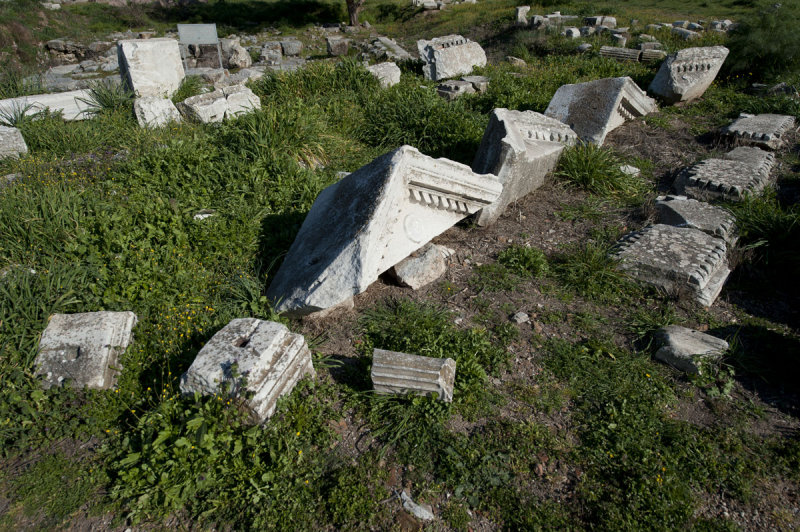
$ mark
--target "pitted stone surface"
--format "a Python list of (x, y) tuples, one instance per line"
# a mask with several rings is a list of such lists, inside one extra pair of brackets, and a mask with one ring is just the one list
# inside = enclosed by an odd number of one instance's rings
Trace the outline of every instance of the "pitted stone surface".
[(729, 52), (724, 46), (687, 48), (669, 55), (662, 64), (657, 74), (649, 86), (648, 91), (655, 94), (668, 103), (687, 102), (701, 97), (715, 79)]
[(260, 100), (251, 90), (243, 85), (222, 86), (222, 87), (214, 91), (191, 97), (178, 104), (180, 111), (189, 119), (205, 123), (218, 122), (244, 114), (260, 108)]
[(744, 144), (749, 144), (775, 150), (782, 148), (785, 143), (785, 137), (794, 127), (794, 117), (785, 115), (769, 114), (750, 115), (742, 114), (739, 118), (722, 130), (722, 134), (730, 137)]
[(170, 97), (179, 87), (185, 75), (179, 47), (177, 40), (165, 38), (158, 39), (124, 40), (117, 43), (118, 62), (123, 83), (139, 97)]
[(707, 159), (683, 170), (679, 174), (673, 186), (679, 195), (683, 195), (703, 201), (708, 201), (721, 198), (733, 200), (741, 200), (746, 194), (759, 194), (768, 183), (771, 169), (774, 163), (774, 154), (755, 149), (759, 153), (742, 151), (738, 148), (728, 154), (722, 159)]
[(656, 331), (655, 338), (660, 347), (653, 357), (688, 373), (701, 374), (701, 362), (706, 361), (712, 361), (721, 358), (729, 347), (728, 341), (694, 330), (676, 325), (671, 325)]
[(687, 293), (696, 301), (705, 306), (713, 304), (730, 272), (726, 256), (727, 248), (724, 240), (713, 237), (696, 229), (680, 228), (662, 224), (657, 224), (625, 236), (618, 243), (613, 253), (614, 257), (620, 261), (619, 268), (639, 280), (679, 295)]
[(180, 389), (183, 394), (199, 393), (205, 395), (228, 393), (232, 396), (239, 397), (252, 394), (246, 401), (260, 423), (267, 420), (274, 412), (278, 398), (291, 392), (297, 382), (307, 375), (315, 377), (311, 354), (302, 335), (291, 333), (284, 324), (252, 318), (234, 319), (212, 337), (198, 353), (190, 368), (181, 376)]
[(164, 126), (172, 122), (178, 123), (182, 120), (180, 114), (172, 101), (168, 98), (150, 97), (143, 98), (137, 98), (134, 103), (134, 112), (140, 127), (155, 128)]
[(13, 127), (0, 126), (0, 160), (7, 158), (16, 158), (27, 153), (28, 149), (20, 130)]
[(91, 93), (87, 90), (76, 90), (66, 92), (25, 96), (8, 99), (0, 100), (0, 112), (11, 113), (27, 109), (24, 114), (29, 116), (45, 110), (53, 112), (61, 112), (65, 121), (85, 120), (91, 115), (87, 112), (90, 108), (89, 99)]
[(657, 106), (654, 100), (650, 98), (628, 77), (602, 79), (578, 84), (562, 85), (556, 92), (545, 111), (545, 115), (556, 119), (570, 126), (582, 140), (602, 145), (607, 134), (627, 121), (657, 111)]
[(426, 79), (436, 81), (470, 74), (475, 66), (485, 66), (487, 62), (486, 54), (479, 44), (459, 35), (447, 35), (449, 36), (435, 38), (431, 40), (417, 40), (417, 46), (420, 57), (424, 63), (423, 70)]
[(382, 394), (405, 394), (411, 392), (418, 395), (429, 396), (435, 393), (439, 401), (448, 402), (453, 402), (453, 390), (456, 368), (456, 362), (450, 358), (439, 358), (427, 357), (378, 349), (374, 349), (371, 376), (374, 392)]
[(464, 94), (471, 94), (476, 92), (471, 82), (460, 80), (451, 80), (440, 84), (437, 88), (437, 94), (448, 101), (452, 101)]
[(684, 227), (696, 229), (713, 236), (724, 239), (729, 245), (735, 242), (735, 217), (725, 209), (683, 196), (657, 196), (655, 204), (658, 223), (680, 227)]
[(577, 135), (569, 126), (557, 120), (532, 111), (517, 111), (500, 108), (493, 110), (472, 167), (475, 172), (492, 174), (496, 175), (503, 184), (503, 190), (499, 198), (489, 206), (483, 208), (475, 221), (482, 226), (489, 225), (498, 219), (510, 204), (539, 188), (544, 182), (545, 176), (554, 170), (558, 162), (559, 157), (565, 146), (575, 144), (578, 140)]
[(453, 249), (429, 243), (424, 247), (391, 268), (389, 272), (401, 286), (409, 287), (415, 290), (427, 285), (441, 277), (447, 270), (447, 258), (453, 254)]
[(273, 280), (267, 294), (276, 305), (276, 311), (304, 315), (334, 306), (362, 292), (384, 272), (468, 215), (472, 214), (496, 200), (503, 188), (496, 176), (475, 174), (465, 165), (445, 159), (435, 159), (424, 155), (411, 146), (405, 146), (382, 156), (322, 191), (315, 201), (283, 263)]
[(401, 74), (400, 68), (393, 62), (386, 62), (366, 67), (367, 70), (378, 79), (382, 87), (387, 88), (395, 85), (400, 82)]
[(84, 387), (94, 389), (109, 389), (115, 385), (119, 357), (132, 341), (132, 330), (137, 320), (136, 315), (132, 312), (114, 312), (102, 311), (96, 312), (69, 314), (55, 314), (50, 317), (48, 324), (40, 339), (38, 355), (35, 361), (36, 374), (44, 376), (43, 385), (47, 388), (61, 385), (68, 379), (74, 387)]

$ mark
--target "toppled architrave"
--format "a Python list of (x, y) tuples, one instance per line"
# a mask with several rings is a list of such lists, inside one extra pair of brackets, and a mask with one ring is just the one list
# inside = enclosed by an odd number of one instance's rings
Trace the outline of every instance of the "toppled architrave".
[(671, 365), (678, 369), (688, 373), (699, 374), (702, 370), (702, 362), (719, 360), (729, 348), (729, 344), (724, 340), (701, 332), (676, 325), (671, 325), (658, 330), (654, 335), (656, 343), (660, 346), (654, 355), (656, 359)]
[(374, 349), (371, 373), (374, 391), (383, 394), (405, 394), (411, 392), (419, 395), (430, 396), (435, 393), (438, 399), (444, 402), (453, 402), (453, 390), (456, 368), (456, 362), (450, 358), (434, 358), (378, 349)]
[(121, 312), (102, 311), (71, 314), (55, 314), (51, 316), (39, 343), (39, 350), (35, 362), (36, 374), (44, 376), (43, 384), (47, 388), (61, 385), (68, 380), (75, 387), (84, 387), (94, 389), (109, 389), (115, 385), (119, 356), (125, 351), (132, 339), (132, 330), (137, 321), (136, 315), (131, 311)]
[(583, 83), (563, 85), (556, 91), (544, 114), (570, 126), (582, 140), (596, 144), (602, 145), (607, 134), (627, 121), (657, 111), (657, 106), (654, 100), (650, 98), (628, 77), (602, 79)]
[(465, 165), (445, 159), (435, 159), (424, 155), (411, 146), (405, 146), (382, 156), (322, 191), (314, 203), (266, 295), (276, 304), (276, 311), (304, 315), (334, 306), (362, 292), (384, 272), (462, 219), (495, 201), (502, 191), (502, 185), (495, 176), (475, 174)]
[(667, 58), (661, 65), (657, 74), (649, 86), (648, 91), (654, 94), (667, 103), (687, 102), (701, 97), (715, 79), (729, 52), (724, 46), (687, 48), (671, 54)]
[(769, 181), (770, 173), (775, 159), (773, 154), (757, 148), (747, 147), (739, 147), (726, 154), (723, 159), (707, 159), (682, 170), (677, 177), (673, 186), (678, 194), (704, 201), (718, 199), (741, 200), (746, 194), (760, 194)]
[(117, 42), (118, 61), (123, 85), (133, 91), (137, 97), (171, 97), (179, 87), (185, 76), (179, 45), (177, 40), (166, 38), (150, 39), (124, 40)]
[(618, 242), (612, 254), (620, 262), (618, 267), (636, 279), (678, 295), (689, 294), (696, 301), (705, 306), (713, 304), (730, 272), (726, 258), (727, 248), (724, 240), (709, 235), (696, 229), (682, 228), (661, 224), (657, 224), (627, 235)]
[(794, 117), (786, 115), (768, 114), (751, 115), (742, 113), (733, 123), (721, 130), (722, 135), (744, 144), (752, 145), (773, 150), (781, 149), (784, 145), (786, 136), (794, 127), (795, 122)]
[(496, 221), (509, 205), (540, 187), (544, 182), (545, 176), (555, 169), (560, 155), (566, 145), (573, 145), (577, 140), (577, 134), (565, 124), (557, 120), (532, 111), (517, 111), (499, 108), (491, 113), (489, 122), (472, 166), (473, 170), (478, 173), (487, 173), (496, 175), (503, 184), (503, 191), (496, 201), (481, 210), (475, 221), (482, 226), (488, 225)]
[(449, 36), (435, 38), (431, 40), (417, 40), (417, 46), (420, 58), (424, 62), (423, 72), (426, 79), (436, 81), (470, 74), (475, 66), (486, 66), (487, 60), (485, 52), (479, 44), (459, 35), (447, 35)]
[(667, 195), (657, 197), (655, 204), (657, 222), (678, 227), (684, 227), (696, 229), (713, 236), (724, 239), (729, 245), (734, 243), (736, 239), (735, 232), (735, 218), (729, 211), (702, 201), (698, 201), (684, 196)]
[(299, 380), (308, 375), (315, 377), (311, 354), (302, 335), (291, 333), (284, 324), (252, 318), (234, 319), (212, 337), (201, 349), (190, 367), (181, 377), (180, 388), (183, 394), (199, 393), (203, 395), (228, 394), (234, 397), (247, 397), (247, 404), (260, 422), (267, 420), (274, 412), (277, 401), (282, 395), (290, 393)]
[(437, 87), (437, 94), (441, 97), (448, 101), (452, 101), (465, 94), (472, 94), (476, 92), (471, 82), (460, 80), (450, 80), (444, 82)]

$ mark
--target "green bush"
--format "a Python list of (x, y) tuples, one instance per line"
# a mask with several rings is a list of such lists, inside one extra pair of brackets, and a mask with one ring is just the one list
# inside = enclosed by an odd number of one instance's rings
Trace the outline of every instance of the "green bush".
[(750, 75), (757, 79), (768, 79), (784, 74), (797, 72), (800, 67), (800, 35), (789, 21), (800, 19), (800, 6), (795, 2), (784, 2), (776, 4), (769, 2), (769, 7), (764, 3), (759, 14), (754, 17), (743, 19), (731, 34), (728, 43), (730, 53), (725, 66), (731, 74)]

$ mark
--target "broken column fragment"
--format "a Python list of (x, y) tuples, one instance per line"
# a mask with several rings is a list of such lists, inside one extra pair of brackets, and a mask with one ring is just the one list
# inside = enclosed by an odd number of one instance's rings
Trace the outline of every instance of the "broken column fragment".
[(384, 350), (375, 348), (373, 352), (371, 375), (374, 392), (382, 394), (405, 394), (411, 392), (418, 395), (429, 396), (435, 393), (440, 401), (447, 402), (452, 402), (456, 367), (456, 362), (450, 358), (434, 358)]
[(657, 222), (678, 227), (684, 227), (696, 229), (715, 237), (722, 238), (729, 245), (735, 242), (735, 217), (725, 209), (707, 203), (682, 196), (669, 195), (656, 197), (655, 205)]
[(654, 340), (661, 346), (654, 355), (656, 359), (671, 365), (680, 370), (690, 373), (697, 374), (701, 373), (701, 366), (704, 361), (714, 361), (720, 359), (729, 348), (729, 344), (724, 340), (701, 332), (676, 325), (671, 325), (656, 331)]
[(132, 341), (132, 330), (137, 321), (136, 315), (132, 312), (116, 312), (102, 311), (71, 314), (55, 314), (51, 316), (39, 343), (39, 350), (35, 362), (36, 374), (44, 376), (44, 387), (61, 386), (67, 379), (76, 387), (84, 387), (94, 389), (108, 389), (113, 387), (116, 381), (116, 371), (119, 367), (118, 359)]
[(602, 79), (583, 83), (563, 85), (556, 92), (545, 111), (545, 115), (556, 119), (570, 126), (582, 140), (596, 144), (602, 145), (607, 134), (629, 120), (658, 111), (654, 100), (650, 98), (628, 77)]
[(649, 86), (648, 91), (656, 95), (667, 103), (687, 102), (701, 97), (715, 79), (729, 52), (724, 46), (687, 48), (669, 55), (661, 65), (657, 74)]
[(600, 50), (600, 55), (604, 57), (615, 59), (619, 61), (632, 61), (636, 62), (640, 61), (642, 51), (640, 50), (622, 47), (606, 46), (602, 46)]
[(722, 129), (721, 134), (741, 143), (756, 146), (767, 149), (776, 150), (780, 149), (784, 146), (786, 134), (794, 128), (794, 117), (786, 115), (768, 114), (751, 115), (744, 113), (730, 125)]
[(290, 393), (299, 380), (308, 375), (315, 377), (311, 354), (302, 335), (291, 333), (284, 324), (252, 318), (240, 318), (233, 320), (213, 336), (198, 353), (191, 366), (181, 377), (180, 388), (183, 394), (199, 393), (206, 395), (227, 393), (237, 398), (252, 394), (246, 401), (260, 423), (266, 420), (274, 413), (277, 401), (282, 395)]
[(710, 306), (717, 298), (730, 272), (726, 256), (727, 248), (724, 240), (709, 235), (696, 229), (680, 228), (662, 224), (657, 224), (629, 234), (619, 241), (612, 254), (620, 262), (618, 267), (638, 280), (680, 296), (687, 295), (704, 306)]
[(276, 304), (275, 311), (304, 315), (337, 305), (364, 291), (382, 273), (464, 218), (495, 201), (502, 191), (502, 185), (495, 176), (475, 174), (465, 165), (445, 159), (435, 159), (424, 155), (411, 146), (404, 146), (377, 159), (322, 191), (314, 203), (266, 294)]
[(557, 120), (532, 111), (518, 111), (499, 108), (493, 110), (472, 167), (475, 172), (497, 175), (503, 186), (503, 190), (499, 198), (489, 206), (483, 208), (477, 217), (476, 222), (482, 226), (489, 225), (498, 219), (509, 205), (540, 187), (543, 183), (546, 175), (555, 169), (560, 155), (566, 145), (573, 145), (577, 140), (577, 134), (565, 124)]
[(435, 38), (431, 40), (418, 40), (417, 44), (419, 55), (424, 63), (423, 72), (426, 79), (436, 81), (470, 74), (475, 66), (485, 66), (487, 62), (486, 54), (479, 44), (459, 35), (447, 35), (449, 36)]
[(759, 194), (769, 181), (770, 172), (775, 160), (773, 154), (757, 148), (747, 147), (739, 147), (726, 154), (723, 159), (706, 159), (681, 171), (672, 186), (678, 194), (702, 201), (709, 201), (717, 199), (741, 200), (746, 194)]
[(178, 40), (166, 38), (157, 39), (125, 40), (117, 42), (118, 61), (123, 85), (135, 93), (136, 97), (171, 97), (180, 86), (185, 76)]

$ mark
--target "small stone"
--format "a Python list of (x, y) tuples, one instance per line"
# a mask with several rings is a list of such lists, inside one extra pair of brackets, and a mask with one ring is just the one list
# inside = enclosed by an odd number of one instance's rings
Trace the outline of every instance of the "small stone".
[(381, 394), (398, 394), (403, 395), (410, 392), (417, 395), (428, 396), (435, 394), (438, 400), (445, 402), (453, 402), (453, 388), (456, 370), (456, 362), (450, 358), (434, 358), (384, 350), (375, 348), (373, 352), (371, 378), (375, 392)]
[(714, 361), (720, 359), (730, 346), (726, 341), (704, 333), (676, 325), (672, 325), (656, 331), (655, 340), (662, 346), (655, 352), (655, 358), (688, 373), (701, 374), (701, 362), (706, 361)]
[(425, 521), (430, 521), (436, 518), (432, 513), (430, 505), (420, 505), (414, 502), (406, 490), (401, 493), (401, 500), (404, 509), (419, 519)]
[(520, 312), (515, 313), (511, 318), (512, 321), (518, 324), (529, 323), (530, 323), (530, 319), (528, 314), (520, 311)]
[(523, 60), (519, 58), (512, 56), (506, 56), (505, 60), (513, 66), (518, 67), (523, 67), (527, 66), (527, 63)]
[(488, 77), (484, 76), (474, 75), (469, 76), (463, 76), (460, 80), (471, 83), (475, 91), (479, 93), (483, 92), (488, 89), (489, 83), (490, 81)]
[(617, 34), (613, 34), (611, 35), (612, 39), (612, 42), (618, 47), (624, 48), (625, 47), (627, 43), (627, 38), (623, 35)]
[(578, 46), (577, 50), (582, 53), (583, 53), (587, 52), (592, 49), (592, 45), (589, 43), (583, 43)]
[(447, 258), (454, 253), (452, 249), (430, 243), (421, 249), (391, 268), (389, 272), (398, 282), (402, 286), (411, 288), (415, 290), (427, 285), (439, 278), (447, 271)]
[(620, 171), (625, 174), (634, 177), (639, 177), (641, 173), (640, 169), (634, 166), (630, 165), (620, 165)]
[(201, 221), (211, 217), (215, 215), (216, 211), (215, 211), (211, 209), (203, 209), (194, 214), (193, 219), (196, 220)]

